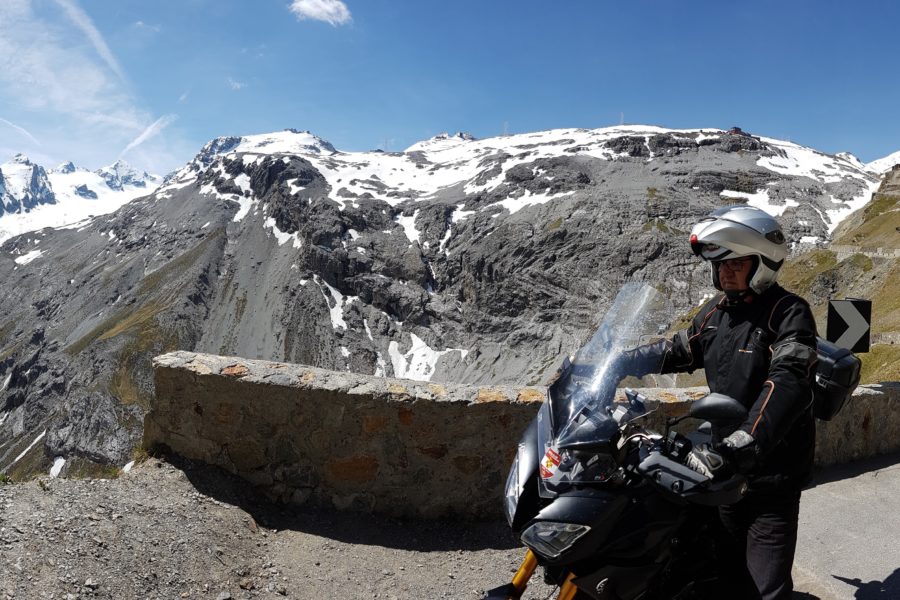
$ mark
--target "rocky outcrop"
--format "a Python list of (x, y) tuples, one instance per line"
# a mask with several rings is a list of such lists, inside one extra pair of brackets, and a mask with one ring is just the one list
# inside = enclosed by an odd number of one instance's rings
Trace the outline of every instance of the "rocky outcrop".
[(90, 189), (84, 184), (75, 187), (75, 192), (79, 197), (87, 199), (96, 200), (98, 197), (96, 193)]
[(100, 169), (96, 173), (102, 177), (108, 187), (113, 190), (121, 191), (127, 186), (147, 188), (147, 181), (153, 177), (148, 173), (139, 171), (127, 163), (121, 160), (118, 160), (111, 165)]
[(25, 155), (17, 154), (11, 162), (3, 164), (0, 168), (0, 218), (5, 213), (15, 213), (29, 210), (41, 204), (51, 204), (56, 201), (52, 191), (44, 168), (31, 162)]

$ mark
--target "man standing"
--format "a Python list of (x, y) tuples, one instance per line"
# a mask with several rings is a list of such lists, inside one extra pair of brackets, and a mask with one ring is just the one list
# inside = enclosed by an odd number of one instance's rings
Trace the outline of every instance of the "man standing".
[[(792, 591), (791, 569), (796, 545), (800, 492), (811, 474), (815, 440), (812, 394), (817, 359), (815, 322), (807, 302), (774, 283), (787, 254), (785, 238), (777, 221), (762, 210), (741, 205), (717, 210), (695, 224), (689, 241), (695, 254), (710, 263), (712, 283), (722, 293), (704, 305), (689, 328), (668, 339), (624, 353), (622, 373), (643, 376), (643, 367), (662, 357), (662, 372), (681, 372), (704, 368), (710, 390), (736, 398), (749, 410), (745, 421), (713, 433), (713, 442), (727, 465), (748, 475), (751, 490), (741, 502), (720, 508), (720, 516), (728, 536), (719, 556), (729, 597), (774, 600), (790, 598)], [(710, 475), (722, 463), (698, 452), (693, 466)]]

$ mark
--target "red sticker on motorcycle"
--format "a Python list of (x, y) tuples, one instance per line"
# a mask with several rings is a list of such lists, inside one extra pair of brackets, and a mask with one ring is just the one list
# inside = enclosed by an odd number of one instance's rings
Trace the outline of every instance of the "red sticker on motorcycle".
[(540, 467), (540, 474), (543, 479), (547, 479), (552, 478), (556, 469), (559, 465), (561, 460), (559, 455), (553, 447), (548, 448), (544, 458), (541, 462)]

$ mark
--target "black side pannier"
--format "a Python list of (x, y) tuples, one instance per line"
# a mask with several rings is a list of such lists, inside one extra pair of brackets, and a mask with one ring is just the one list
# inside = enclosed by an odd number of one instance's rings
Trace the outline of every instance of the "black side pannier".
[(831, 420), (841, 409), (849, 399), (860, 380), (861, 360), (847, 349), (838, 347), (819, 336), (817, 340), (818, 365), (815, 379), (814, 394), (814, 414), (816, 418), (827, 421)]

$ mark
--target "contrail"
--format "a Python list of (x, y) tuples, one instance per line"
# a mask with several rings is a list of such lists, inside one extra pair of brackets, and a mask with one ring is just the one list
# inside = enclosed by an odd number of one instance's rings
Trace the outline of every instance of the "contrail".
[(16, 130), (20, 133), (25, 136), (29, 139), (38, 146), (42, 145), (40, 143), (32, 134), (22, 127), (15, 124), (5, 119), (0, 118), (0, 122), (1, 122)]
[(125, 77), (120, 66), (107, 45), (102, 35), (96, 28), (90, 18), (77, 4), (74, 0), (55, 0), (61, 6), (69, 18), (90, 40), (98, 54), (124, 83)]
[(177, 119), (177, 115), (171, 114), (162, 116), (149, 126), (136, 138), (125, 147), (119, 155), (120, 158), (128, 152), (161, 132), (166, 127)]

